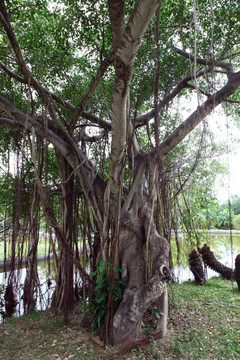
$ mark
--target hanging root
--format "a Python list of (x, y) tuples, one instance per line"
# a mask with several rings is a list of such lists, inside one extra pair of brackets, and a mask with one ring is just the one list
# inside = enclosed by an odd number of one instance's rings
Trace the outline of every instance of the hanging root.
[(213, 270), (221, 274), (224, 278), (229, 280), (234, 278), (234, 272), (232, 268), (227, 267), (219, 262), (215, 257), (213, 253), (210, 249), (210, 247), (205, 244), (199, 251), (202, 256), (204, 263)]
[(240, 290), (240, 254), (238, 254), (235, 260), (235, 278), (238, 286), (239, 292)]
[(5, 304), (6, 316), (8, 317), (12, 316), (15, 311), (15, 309), (16, 303), (14, 294), (13, 289), (12, 283), (9, 283), (6, 288), (4, 296)]
[(25, 280), (24, 287), (23, 296), (22, 296), (24, 307), (24, 313), (27, 314), (35, 309), (36, 303), (36, 302), (33, 295), (34, 293), (31, 288), (33, 285), (34, 287), (34, 280), (29, 279), (28, 275)]
[(202, 261), (198, 252), (194, 249), (189, 255), (189, 261), (190, 269), (192, 272), (194, 276), (195, 280), (198, 284), (202, 285), (206, 283), (206, 281), (204, 273)]

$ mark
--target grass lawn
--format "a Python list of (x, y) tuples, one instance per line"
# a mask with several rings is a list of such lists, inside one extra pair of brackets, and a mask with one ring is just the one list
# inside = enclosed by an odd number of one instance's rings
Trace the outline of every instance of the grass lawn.
[[(113, 357), (117, 359), (157, 359), (169, 360), (174, 359), (231, 360), (240, 359), (240, 293), (235, 284), (217, 277), (208, 281), (208, 285), (200, 287), (191, 282), (169, 285), (169, 299), (170, 311), (168, 331), (167, 335), (162, 339), (153, 342), (146, 347), (134, 348), (127, 355)], [(72, 315), (68, 326), (63, 325), (62, 317), (56, 317), (52, 311), (37, 312), (17, 318), (11, 318), (5, 323), (0, 325), (0, 359), (12, 360), (25, 359), (62, 359), (70, 359), (91, 360), (103, 359), (118, 352), (120, 347), (110, 347), (102, 348), (93, 342), (87, 328), (82, 328), (79, 320), (83, 314), (80, 305)]]

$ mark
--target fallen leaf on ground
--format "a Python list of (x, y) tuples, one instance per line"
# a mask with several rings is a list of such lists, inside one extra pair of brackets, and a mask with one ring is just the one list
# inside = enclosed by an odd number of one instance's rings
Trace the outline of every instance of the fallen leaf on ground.
[(94, 336), (96, 337), (92, 337), (91, 340), (100, 346), (103, 347), (104, 345), (103, 341), (101, 340), (99, 336)]

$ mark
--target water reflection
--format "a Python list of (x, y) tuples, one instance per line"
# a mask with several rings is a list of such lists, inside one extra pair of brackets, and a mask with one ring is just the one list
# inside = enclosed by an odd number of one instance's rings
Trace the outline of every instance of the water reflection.
[[(52, 270), (51, 275), (49, 275), (49, 265), (47, 260), (42, 260), (38, 262), (38, 277), (39, 285), (37, 289), (36, 298), (36, 310), (43, 310), (49, 307), (51, 302), (51, 297), (53, 293), (55, 286), (55, 275), (53, 269)], [(16, 301), (16, 305), (15, 310), (13, 316), (18, 317), (24, 313), (24, 307), (22, 298), (23, 294), (23, 288), (26, 275), (26, 269), (25, 267), (15, 270), (13, 276), (14, 281), (13, 282), (14, 293)], [(8, 278), (11, 272), (4, 273), (0, 271), (0, 323), (4, 320), (5, 315), (4, 298), (4, 293), (7, 286)]]

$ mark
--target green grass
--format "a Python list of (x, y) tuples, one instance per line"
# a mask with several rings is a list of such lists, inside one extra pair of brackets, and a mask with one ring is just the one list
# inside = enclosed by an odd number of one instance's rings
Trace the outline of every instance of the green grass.
[[(170, 310), (168, 332), (164, 338), (158, 341), (153, 341), (151, 345), (139, 348), (135, 348), (128, 354), (124, 356), (117, 356), (116, 359), (143, 359), (147, 360), (154, 359), (170, 360), (175, 359), (189, 360), (193, 359), (206, 360), (231, 360), (240, 359), (240, 293), (235, 284), (217, 277), (208, 281), (206, 286), (198, 286), (191, 282), (169, 285), (169, 298)], [(8, 360), (29, 359), (72, 359), (93, 360), (102, 359), (117, 352), (119, 348), (115, 347), (101, 348), (92, 341), (88, 329), (80, 326), (80, 319), (82, 315), (81, 307), (78, 307), (72, 315), (69, 326), (63, 325), (62, 317), (58, 317), (50, 310), (43, 312), (37, 312), (17, 318), (10, 319), (5, 323), (0, 325), (0, 358)]]
[(218, 278), (215, 278), (208, 281), (207, 285), (201, 287), (192, 282), (186, 282), (180, 285), (176, 284), (169, 285), (170, 309), (170, 314), (168, 336), (168, 345), (164, 344), (161, 348), (161, 354), (156, 357), (150, 357), (151, 351), (145, 352), (149, 359), (184, 359), (221, 360), (240, 359), (240, 294), (235, 283)]

